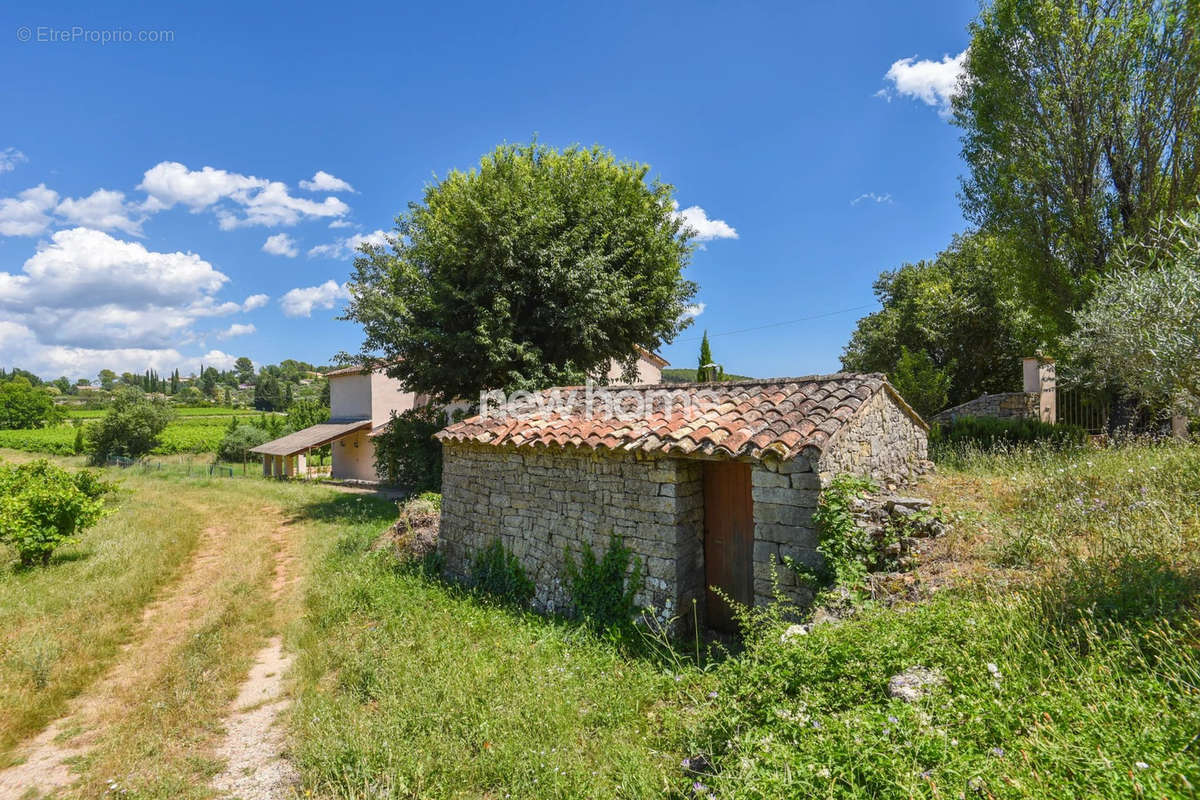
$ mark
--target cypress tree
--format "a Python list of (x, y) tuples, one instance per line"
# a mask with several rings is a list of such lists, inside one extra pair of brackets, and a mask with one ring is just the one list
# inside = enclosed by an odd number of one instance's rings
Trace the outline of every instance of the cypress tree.
[(698, 363), (697, 376), (696, 381), (703, 382), (707, 380), (705, 365), (713, 363), (713, 358), (707, 334), (707, 330), (705, 330), (701, 342)]

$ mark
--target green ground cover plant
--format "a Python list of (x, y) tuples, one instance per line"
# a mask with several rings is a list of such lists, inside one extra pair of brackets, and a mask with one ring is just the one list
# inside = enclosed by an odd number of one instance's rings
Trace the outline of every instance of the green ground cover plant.
[(496, 537), (477, 553), (471, 563), (468, 584), (479, 595), (521, 608), (527, 607), (534, 596), (535, 588), (516, 555), (506, 549), (500, 539)]
[(585, 542), (578, 562), (569, 550), (565, 555), (564, 582), (573, 611), (579, 618), (600, 629), (627, 628), (633, 624), (639, 610), (634, 600), (643, 585), (644, 565), (623, 542), (620, 537), (613, 535), (599, 559), (592, 547)]

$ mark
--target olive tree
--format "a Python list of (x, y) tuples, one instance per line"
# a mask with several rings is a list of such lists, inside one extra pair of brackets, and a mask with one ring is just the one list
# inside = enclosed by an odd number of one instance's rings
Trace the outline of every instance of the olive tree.
[(390, 247), (363, 245), (348, 287), (351, 298), (345, 317), (361, 324), (366, 335), (360, 358), (388, 362), (388, 374), (403, 381), (412, 390), (440, 400), (477, 397), (480, 390), (527, 388), (582, 381), (587, 375), (603, 374), (610, 358), (633, 368), (636, 347), (653, 349), (673, 339), (691, 320), (683, 315), (697, 288), (682, 276), (691, 254), (690, 233), (673, 207), (670, 185), (647, 180), (647, 166), (621, 161), (599, 147), (558, 150), (537, 144), (499, 146), (469, 172), (454, 171), (433, 185), (397, 219)]
[(1077, 329), (1066, 341), (1067, 358), (1063, 373), (1066, 381), (1092, 387), (1115, 387), (1147, 403), (1192, 408), (1200, 398), (1200, 212), (1168, 220), (1158, 220), (1144, 238), (1120, 245), (1112, 259), (1113, 267), (1087, 305), (1073, 316)]

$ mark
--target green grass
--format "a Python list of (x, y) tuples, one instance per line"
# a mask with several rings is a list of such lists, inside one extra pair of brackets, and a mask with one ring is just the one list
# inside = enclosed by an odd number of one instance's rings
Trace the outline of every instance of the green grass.
[(294, 712), (295, 754), (307, 787), (324, 797), (642, 797), (659, 795), (673, 784), (681, 754), (662, 744), (665, 731), (679, 728), (692, 683), (677, 682), (673, 674), (652, 663), (623, 655), (607, 643), (576, 628), (478, 601), (400, 566), (389, 553), (368, 551), (374, 531), (343, 536), (314, 577), (301, 643), (300, 698)]
[[(12, 553), (0, 545), (0, 766), (20, 754), (13, 747), (76, 706), (67, 702), (80, 694), (84, 710), (69, 719), (68, 733), (86, 727), (91, 748), (72, 766), (80, 783), (60, 796), (76, 799), (119, 795), (106, 786), (110, 779), (120, 782), (123, 798), (210, 798), (207, 782), (220, 768), (211, 753), (221, 734), (221, 723), (257, 652), (273, 632), (290, 637), (310, 563), (318, 562), (343, 532), (380, 531), (396, 513), (394, 503), (340, 493), (317, 485), (250, 478), (212, 479), (172, 464), (159, 471), (105, 469), (105, 477), (120, 482), (120, 492), (111, 499), (113, 513), (81, 536), (79, 544), (60, 550), (47, 568), (19, 569)], [(288, 571), (297, 579), (273, 600), (278, 550), (290, 554)], [(0, 450), (0, 459), (17, 462), (31, 460), (31, 454)], [(83, 459), (55, 459), (76, 468)], [(122, 672), (117, 685), (110, 684), (113, 669)]]
[[(922, 489), (945, 505), (957, 528), (946, 544), (974, 567), (958, 585), (919, 605), (867, 608), (848, 620), (782, 644), (784, 624), (777, 614), (758, 615), (744, 651), (702, 666), (687, 660), (642, 658), (578, 628), (489, 606), (396, 565), (393, 557), (367, 550), (368, 532), (343, 537), (317, 571), (301, 642), (301, 698), (293, 718), (296, 754), (308, 789), (328, 797), (857, 797), (1193, 797), (1200, 782), (1200, 447), (1133, 446), (1068, 453), (1024, 448), (999, 454), (960, 452)], [(887, 696), (888, 677), (915, 664), (938, 669), (946, 684), (912, 706)], [(701, 774), (685, 772), (681, 759), (702, 754), (714, 768)]]
[(79, 543), (56, 552), (50, 568), (21, 570), (5, 549), (0, 547), (0, 711), (0, 754), (22, 737), (35, 731), (63, 710), (65, 701), (98, 675), (128, 633), (132, 617), (173, 572), (194, 545), (200, 529), (195, 518), (170, 500), (169, 493), (147, 489), (132, 500), (127, 490), (107, 502), (122, 509), (82, 536)]

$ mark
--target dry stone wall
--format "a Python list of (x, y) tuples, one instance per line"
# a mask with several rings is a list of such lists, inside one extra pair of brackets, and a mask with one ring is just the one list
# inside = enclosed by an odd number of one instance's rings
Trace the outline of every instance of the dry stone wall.
[(886, 484), (908, 484), (929, 468), (927, 432), (887, 391), (880, 391), (835, 436), (821, 456), (818, 467), (822, 486), (827, 486), (837, 474), (845, 472)]
[(1010, 393), (987, 394), (940, 412), (933, 417), (932, 421), (940, 423), (949, 423), (960, 417), (970, 416), (975, 417), (993, 417), (1003, 419), (1040, 418), (1039, 404), (1041, 396), (1035, 392), (1008, 392)]
[(694, 598), (703, 598), (703, 559), (702, 538), (703, 502), (702, 468), (698, 462), (627, 455), (613, 456), (604, 451), (515, 449), (449, 442), (444, 444), (442, 516), (438, 547), (452, 576), (467, 578), (474, 554), (496, 538), (519, 559), (536, 587), (535, 606), (544, 611), (563, 610), (568, 600), (563, 582), (565, 552), (569, 549), (577, 558), (586, 542), (600, 555), (616, 533), (644, 564), (646, 575), (637, 603), (654, 608), (663, 621), (675, 615)]
[(773, 599), (774, 585), (770, 571), (775, 568), (779, 589), (798, 603), (806, 603), (812, 593), (798, 583), (796, 573), (785, 565), (787, 557), (810, 567), (817, 567), (822, 560), (817, 548), (818, 541), (812, 516), (819, 498), (820, 480), (810, 460), (805, 455), (789, 461), (768, 460), (752, 467), (751, 478), (755, 528), (753, 558), (754, 599), (756, 604), (764, 604)]

